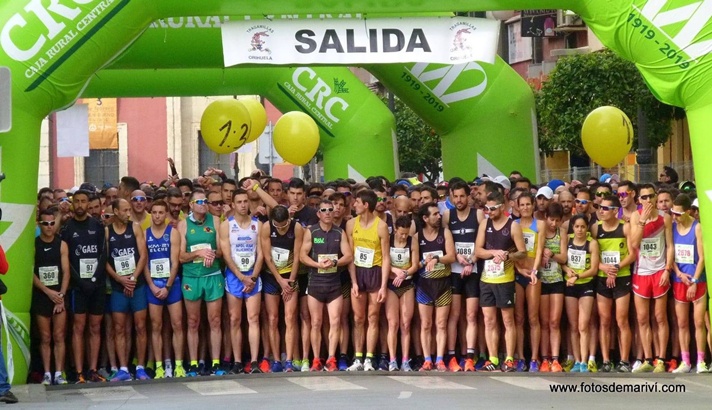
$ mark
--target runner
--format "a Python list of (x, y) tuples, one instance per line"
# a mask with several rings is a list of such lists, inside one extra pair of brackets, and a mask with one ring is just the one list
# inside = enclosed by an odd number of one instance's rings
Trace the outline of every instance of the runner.
[(619, 198), (621, 203), (621, 207), (618, 211), (618, 218), (622, 219), (626, 222), (630, 222), (632, 216), (639, 208), (637, 205), (638, 188), (632, 181), (624, 180), (618, 184), (617, 195)]
[(146, 194), (141, 190), (135, 190), (131, 192), (130, 202), (131, 210), (131, 221), (137, 222), (143, 231), (147, 230), (151, 225), (151, 219), (147, 208), (148, 200)]
[[(341, 327), (339, 347), (340, 353), (338, 363), (339, 371), (345, 371), (349, 368), (348, 354), (348, 350), (350, 346), (351, 324), (350, 318), (351, 316), (351, 290), (352, 286), (351, 279), (348, 269), (343, 269), (340, 272), (342, 294), (344, 301), (342, 308), (341, 321)], [(327, 198), (332, 202), (334, 209), (332, 214), (333, 224), (345, 231), (346, 227), (346, 218), (351, 218), (350, 214), (347, 216), (347, 198), (342, 192), (335, 192)], [(325, 192), (330, 191), (327, 188)]]
[[(534, 218), (538, 220), (544, 220), (546, 210), (549, 204), (552, 200), (554, 195), (553, 191), (547, 186), (543, 186), (537, 191), (536, 196), (536, 210), (534, 213)], [(567, 220), (569, 216), (564, 213), (562, 219)]]

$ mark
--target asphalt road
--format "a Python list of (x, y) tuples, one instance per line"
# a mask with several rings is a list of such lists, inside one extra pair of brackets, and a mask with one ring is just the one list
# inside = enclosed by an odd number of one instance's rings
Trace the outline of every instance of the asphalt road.
[[(79, 409), (83, 408), (120, 409), (147, 409), (151, 407), (170, 409), (205, 409), (211, 406), (242, 406), (273, 409), (307, 407), (311, 410), (321, 409), (416, 408), (462, 408), (493, 407), (499, 410), (514, 408), (541, 409), (563, 408), (570, 409), (588, 409), (592, 406), (634, 409), (664, 408), (683, 405), (686, 409), (709, 408), (712, 401), (712, 374), (694, 375), (649, 374), (644, 376), (629, 374), (554, 374), (538, 375), (507, 373), (405, 373), (397, 372), (341, 373), (290, 373), (158, 380), (142, 382), (109, 383), (44, 387), (40, 385), (16, 386), (12, 389), (21, 401), (12, 408), (43, 409)], [(603, 393), (604, 389), (638, 389), (644, 392)], [(561, 388), (578, 390), (576, 392), (551, 392)], [(671, 388), (677, 392), (661, 392)], [(593, 392), (581, 392), (582, 387)]]

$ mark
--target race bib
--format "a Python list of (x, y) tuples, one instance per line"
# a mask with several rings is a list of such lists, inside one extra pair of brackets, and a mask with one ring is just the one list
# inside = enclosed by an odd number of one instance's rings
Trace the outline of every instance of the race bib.
[(79, 264), (80, 274), (80, 278), (85, 279), (91, 279), (96, 271), (98, 263), (98, 260), (94, 258), (90, 259), (80, 259)]
[[(190, 248), (190, 252), (195, 252), (202, 249), (212, 249), (210, 244), (206, 243), (202, 243), (200, 244), (191, 245)], [(204, 261), (204, 258), (197, 258), (192, 262), (195, 263), (201, 263), (201, 265)]]
[(493, 259), (489, 259), (484, 261), (484, 271), (481, 276), (486, 279), (495, 279), (503, 277), (505, 276), (504, 262), (495, 263)]
[(357, 246), (355, 250), (355, 257), (354, 264), (359, 267), (365, 268), (369, 268), (373, 267), (373, 263), (375, 254), (375, 250), (361, 247)]
[(586, 266), (586, 251), (584, 250), (568, 249), (568, 266), (575, 270), (584, 270)]
[(49, 266), (45, 267), (38, 267), (39, 278), (42, 284), (48, 287), (55, 286), (59, 284), (59, 268), (56, 266)]
[[(444, 254), (443, 251), (437, 250), (439, 251), (435, 251), (427, 252), (423, 253), (423, 258), (426, 259), (430, 256), (434, 257), (437, 256), (441, 259)], [(435, 264), (433, 271), (441, 270), (445, 269), (445, 265), (439, 262)]]
[(116, 273), (121, 276), (126, 276), (130, 275), (134, 273), (136, 269), (135, 260), (133, 255), (123, 256), (114, 258), (114, 264)]
[(169, 258), (162, 258), (158, 259), (150, 260), (150, 272), (152, 278), (160, 279), (169, 278), (170, 276), (170, 262)]
[(675, 262), (679, 264), (694, 264), (694, 245), (686, 244), (675, 244)]
[(254, 265), (255, 261), (255, 253), (251, 252), (233, 252), (233, 259), (237, 266), (240, 272), (249, 272)]
[(322, 254), (318, 255), (318, 263), (321, 263), (320, 264), (324, 261), (328, 260), (332, 260), (333, 262), (333, 266), (327, 269), (318, 269), (317, 272), (321, 274), (326, 274), (335, 273), (337, 272), (337, 268), (336, 263), (338, 259), (338, 255), (336, 254)]
[(640, 254), (642, 256), (653, 259), (659, 258), (662, 254), (663, 242), (662, 244), (663, 238), (661, 237), (656, 237), (652, 238), (643, 238), (641, 243)]
[(275, 265), (278, 270), (283, 268), (288, 265), (288, 260), (290, 251), (282, 248), (276, 247), (271, 247), (271, 256), (273, 261)]
[(391, 247), (390, 250), (391, 263), (393, 267), (400, 268), (406, 268), (410, 267), (410, 248), (397, 248)]
[(536, 234), (532, 232), (523, 232), (524, 241), (526, 248), (526, 252), (530, 252), (534, 251), (535, 240), (535, 236)]
[(542, 281), (545, 283), (554, 283), (562, 280), (560, 268), (557, 262), (553, 260), (549, 260), (549, 262), (543, 265), (541, 269), (542, 275)]
[(602, 251), (601, 254), (601, 263), (609, 265), (613, 265), (620, 264), (620, 252), (618, 251)]
[(466, 258), (470, 263), (474, 257), (475, 251), (475, 244), (471, 242), (455, 242), (456, 253)]

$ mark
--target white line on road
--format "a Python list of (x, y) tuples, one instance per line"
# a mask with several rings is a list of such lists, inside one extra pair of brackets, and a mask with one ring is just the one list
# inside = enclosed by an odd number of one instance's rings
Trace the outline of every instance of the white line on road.
[(659, 379), (655, 380), (640, 378), (591, 378), (599, 383), (604, 384), (610, 384), (614, 382), (618, 384), (631, 385), (638, 385), (653, 384), (657, 381), (658, 382), (663, 380)]
[(412, 392), (410, 391), (401, 391), (399, 397), (398, 395), (398, 399), (407, 399), (411, 397), (412, 396)]
[(232, 380), (215, 380), (213, 381), (206, 381), (187, 383), (182, 383), (188, 388), (204, 396), (223, 395), (250, 394), (258, 393), (257, 392), (244, 386), (237, 382)]
[(473, 387), (468, 386), (448, 381), (440, 377), (434, 377), (426, 376), (428, 377), (410, 376), (388, 376), (390, 379), (409, 385), (423, 389), (476, 389)]
[(497, 376), (493, 376), (488, 378), (490, 379), (526, 389), (530, 390), (539, 391), (550, 391), (550, 385), (562, 384), (557, 382), (552, 381), (539, 377), (511, 377)]
[(129, 386), (119, 386), (117, 387), (103, 388), (81, 389), (79, 390), (85, 397), (94, 401), (128, 400), (141, 399), (145, 399), (145, 396), (135, 391), (133, 387)]
[(288, 381), (310, 390), (317, 391), (349, 390), (363, 390), (367, 388), (346, 381), (336, 377), (310, 377), (306, 378), (303, 377), (299, 378), (287, 378)]

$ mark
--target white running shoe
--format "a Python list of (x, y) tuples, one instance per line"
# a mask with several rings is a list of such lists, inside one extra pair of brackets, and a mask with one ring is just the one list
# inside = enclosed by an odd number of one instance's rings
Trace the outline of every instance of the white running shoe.
[(679, 366), (671, 373), (677, 373), (675, 374), (684, 373), (689, 373), (691, 369), (691, 366), (683, 361), (679, 364)]
[(372, 363), (372, 359), (370, 358), (366, 358), (364, 362), (363, 369), (365, 371), (375, 371), (375, 369)]
[(364, 370), (364, 366), (361, 361), (360, 359), (356, 358), (351, 366), (347, 368), (347, 371), (362, 371)]

